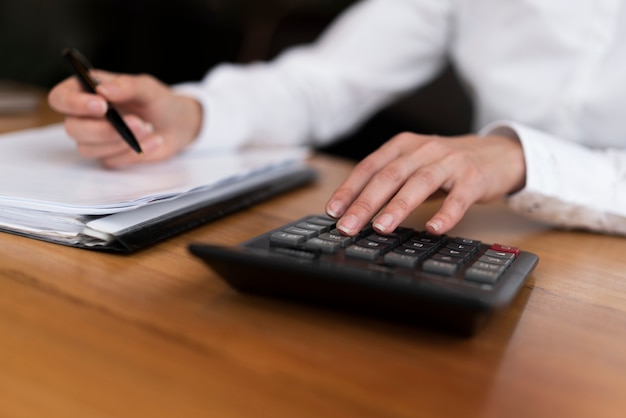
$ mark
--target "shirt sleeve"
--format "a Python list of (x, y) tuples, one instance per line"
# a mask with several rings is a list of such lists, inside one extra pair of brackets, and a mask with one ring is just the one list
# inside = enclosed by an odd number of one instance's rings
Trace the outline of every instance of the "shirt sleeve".
[(565, 141), (544, 132), (513, 122), (494, 122), (481, 130), (481, 135), (498, 134), (518, 138), (522, 143), (526, 165), (526, 183), (524, 189), (508, 197), (508, 205), (515, 211), (552, 225), (565, 228), (582, 229), (598, 232), (626, 235), (626, 151), (610, 148), (596, 149)]
[(179, 93), (195, 97), (203, 106), (204, 122), (195, 147), (238, 147), (255, 144), (295, 144), (322, 145), (347, 134), (377, 111), (403, 94), (433, 78), (442, 68), (446, 61), (446, 51), (449, 41), (450, 0), (367, 0), (354, 4), (330, 26), (315, 43), (289, 49), (271, 62), (260, 62), (247, 65), (222, 64), (216, 67), (199, 83), (190, 83), (174, 87)]

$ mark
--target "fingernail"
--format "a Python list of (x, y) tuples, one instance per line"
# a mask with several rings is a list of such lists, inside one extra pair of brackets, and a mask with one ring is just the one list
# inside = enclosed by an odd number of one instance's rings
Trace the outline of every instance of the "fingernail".
[(391, 214), (383, 214), (374, 221), (373, 226), (374, 228), (380, 232), (385, 232), (389, 229), (392, 224), (394, 220)]
[(107, 105), (105, 101), (100, 98), (100, 99), (95, 98), (88, 101), (87, 105), (89, 110), (95, 114), (102, 114), (106, 113), (107, 109)]
[(343, 205), (340, 201), (331, 201), (327, 206), (326, 210), (328, 215), (334, 218), (338, 218), (342, 215), (344, 210)]
[(158, 135), (157, 136), (153, 136), (148, 138), (144, 141), (143, 141), (141, 145), (144, 152), (145, 153), (147, 153), (155, 150), (162, 146), (164, 142), (164, 138), (162, 136)]
[(429, 229), (434, 232), (438, 232), (442, 227), (443, 226), (441, 221), (439, 220), (433, 220), (426, 223), (426, 228)]
[(349, 215), (341, 219), (337, 224), (337, 229), (338, 229), (348, 235), (351, 235), (357, 232), (358, 219), (353, 215)]
[(145, 122), (143, 126), (144, 130), (144, 131), (146, 134), (150, 134), (154, 132), (154, 128), (152, 124), (149, 122)]

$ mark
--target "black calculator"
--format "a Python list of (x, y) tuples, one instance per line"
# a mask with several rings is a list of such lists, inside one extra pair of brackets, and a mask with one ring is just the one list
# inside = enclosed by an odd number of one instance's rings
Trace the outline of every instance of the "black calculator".
[(267, 232), (235, 246), (225, 246), (197, 243), (189, 245), (190, 252), (200, 258), (233, 287), (242, 292), (282, 298), (342, 309), (381, 318), (428, 326), (465, 335), (474, 335), (493, 313), (506, 307), (511, 303), (529, 277), (538, 262), (536, 255), (508, 245), (488, 244), (470, 238), (437, 235), (401, 226), (390, 234), (377, 234), (370, 224), (354, 237), (343, 236), (335, 227), (335, 220), (323, 215), (310, 215)]

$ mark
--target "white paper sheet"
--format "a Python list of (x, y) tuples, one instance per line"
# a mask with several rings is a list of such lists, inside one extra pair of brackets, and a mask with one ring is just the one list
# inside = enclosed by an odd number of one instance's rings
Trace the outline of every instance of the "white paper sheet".
[(244, 151), (202, 152), (196, 150), (185, 153), (165, 162), (142, 164), (119, 170), (105, 169), (93, 161), (80, 157), (76, 152), (74, 143), (65, 133), (61, 124), (47, 127), (0, 135), (0, 212), (3, 207), (53, 212), (57, 214), (100, 215), (129, 210), (158, 200), (174, 198), (182, 193), (219, 186), (276, 166), (304, 160), (309, 152), (303, 148), (287, 148), (254, 149)]

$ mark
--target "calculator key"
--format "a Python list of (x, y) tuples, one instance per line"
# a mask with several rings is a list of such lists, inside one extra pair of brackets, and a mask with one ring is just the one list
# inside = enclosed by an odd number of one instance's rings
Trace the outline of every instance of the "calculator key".
[(408, 235), (409, 236), (414, 233), (414, 230), (407, 228), (403, 227), (399, 227), (394, 230), (394, 231), (390, 233), (385, 235), (385, 236), (392, 237), (402, 240), (408, 238)]
[(393, 252), (403, 255), (421, 258), (424, 258), (429, 255), (429, 251), (425, 250), (412, 248), (410, 247), (401, 246), (394, 249)]
[(487, 263), (499, 265), (504, 266), (508, 266), (513, 260), (512, 258), (496, 257), (486, 255), (482, 255), (478, 260), (479, 261)]
[(392, 244), (397, 243), (398, 239), (393, 237), (382, 235), (376, 234), (372, 234), (366, 237), (367, 240), (384, 244)]
[(474, 263), (473, 262), (472, 267), (483, 270), (496, 272), (500, 272), (504, 271), (505, 267), (505, 266), (478, 261)]
[(317, 233), (327, 232), (330, 228), (330, 226), (326, 225), (321, 225), (316, 223), (306, 222), (301, 222), (296, 225), (296, 227), (300, 228), (314, 230), (319, 232)]
[(453, 257), (457, 257), (463, 260), (465, 260), (469, 258), (471, 254), (467, 251), (462, 251), (451, 249), (446, 247), (441, 249), (438, 254), (448, 255)]
[(372, 234), (373, 232), (374, 234), (373, 226), (372, 228), (371, 224), (369, 224), (365, 226), (357, 235), (358, 238), (362, 238)]
[(391, 247), (389, 243), (382, 242), (372, 241), (368, 239), (363, 239), (356, 242), (356, 245), (359, 246), (367, 248), (377, 249), (381, 251)]
[(516, 258), (519, 254), (521, 250), (517, 247), (515, 247), (507, 245), (497, 244), (492, 244), (491, 249), (497, 252), (501, 252), (510, 253), (514, 254)]
[(427, 243), (416, 241), (410, 240), (402, 244), (404, 247), (413, 248), (417, 250), (421, 250), (430, 252), (432, 250), (436, 248), (435, 244), (431, 243)]
[(495, 257), (513, 260), (516, 257), (514, 253), (506, 252), (496, 251), (492, 249), (489, 249), (485, 251), (484, 255), (490, 256), (491, 257)]
[(381, 252), (380, 248), (370, 248), (357, 245), (353, 244), (346, 248), (345, 253), (347, 257), (351, 257), (373, 261), (380, 256)]
[(458, 237), (453, 239), (453, 241), (459, 244), (468, 245), (474, 246), (477, 247), (481, 244), (481, 241), (479, 240), (467, 239), (468, 238)]
[(286, 228), (282, 231), (286, 232), (299, 235), (303, 235), (304, 236), (308, 239), (318, 235), (318, 231), (310, 229), (306, 229), (293, 226)]
[(329, 232), (318, 235), (320, 239), (332, 241), (340, 243), (341, 247), (345, 247), (349, 244), (353, 242), (353, 238), (339, 234), (337, 234), (332, 232)]
[(483, 284), (495, 284), (498, 280), (502, 274), (503, 270), (486, 270), (476, 267), (472, 266), (466, 270), (465, 275), (465, 279), (469, 281), (478, 283)]
[(443, 262), (450, 263), (458, 264), (462, 264), (464, 260), (462, 257), (457, 257), (457, 256), (439, 253), (432, 255), (431, 259)]
[(278, 231), (271, 234), (269, 238), (270, 243), (275, 244), (283, 245), (296, 246), (304, 242), (306, 239), (305, 235), (296, 234), (283, 231)]
[(470, 255), (474, 254), (477, 250), (477, 246), (471, 245), (463, 244), (456, 242), (452, 241), (454, 242), (450, 242), (446, 243), (446, 248), (459, 251), (464, 251), (466, 252)]
[(434, 235), (426, 233), (420, 233), (411, 238), (414, 241), (421, 242), (425, 243), (440, 244), (444, 242), (448, 239), (446, 235)]
[(423, 270), (426, 271), (443, 275), (450, 276), (454, 274), (457, 270), (459, 265), (458, 263), (440, 261), (432, 258), (425, 261), (422, 265)]
[(395, 252), (390, 252), (384, 255), (384, 262), (389, 265), (401, 267), (409, 268), (413, 269), (419, 261), (420, 257), (417, 255), (411, 255), (399, 253), (394, 251)]
[(341, 247), (341, 242), (322, 239), (318, 237), (315, 237), (308, 240), (305, 245), (306, 248), (312, 250), (319, 250), (325, 253), (334, 253), (338, 252)]
[(319, 217), (315, 216), (317, 217), (311, 217), (307, 218), (307, 222), (313, 223), (314, 224), (323, 225), (328, 227), (332, 227), (336, 224), (336, 220), (328, 218)]
[[(335, 228), (333, 228), (329, 230), (328, 233), (335, 235), (341, 235), (345, 236), (339, 230)], [(353, 239), (354, 241), (354, 237), (350, 237)]]

